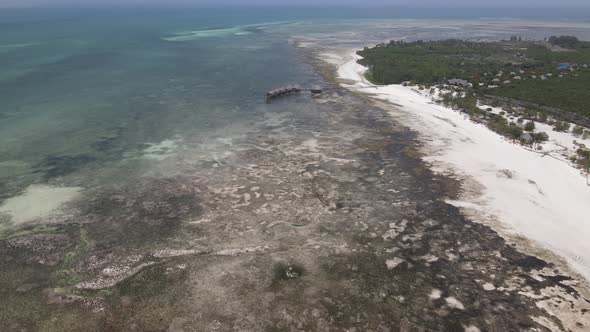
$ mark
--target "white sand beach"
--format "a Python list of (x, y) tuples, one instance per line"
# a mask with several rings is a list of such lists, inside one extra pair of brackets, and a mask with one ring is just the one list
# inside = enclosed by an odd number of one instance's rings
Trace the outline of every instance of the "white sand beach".
[(490, 225), (508, 240), (531, 252), (549, 254), (553, 253), (564, 259), (578, 273), (590, 281), (590, 189), (583, 174), (562, 159), (543, 155), (511, 142), (480, 124), (471, 121), (464, 114), (434, 103), (431, 98), (411, 88), (399, 85), (379, 86), (373, 85), (363, 77), (367, 69), (356, 62), (360, 57), (355, 52), (325, 54), (326, 62), (334, 64), (339, 56), (337, 76), (342, 86), (392, 104), (391, 115), (394, 119), (418, 132), (420, 140), (425, 143), (425, 161), (431, 163), (435, 171), (453, 174), (463, 180), (463, 191), (460, 200), (448, 202), (459, 207), (475, 221)]

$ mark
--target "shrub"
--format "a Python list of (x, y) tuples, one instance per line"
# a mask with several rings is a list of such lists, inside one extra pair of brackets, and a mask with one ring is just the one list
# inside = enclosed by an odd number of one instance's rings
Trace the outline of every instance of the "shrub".
[(547, 122), (548, 118), (546, 113), (540, 113), (538, 116), (538, 120), (541, 122)]
[(535, 142), (544, 142), (548, 141), (549, 137), (549, 135), (548, 134), (544, 132), (539, 132), (541, 133), (533, 133), (531, 134)]
[(578, 156), (585, 159), (590, 158), (590, 150), (582, 148), (579, 148), (577, 151)]
[(579, 42), (578, 38), (574, 36), (569, 36), (564, 35), (560, 36), (551, 36), (548, 41), (552, 44), (557, 45), (563, 47), (575, 47)]
[(562, 132), (567, 132), (570, 128), (570, 124), (567, 122), (561, 121), (557, 121), (554, 126), (553, 130), (555, 131)]
[(579, 126), (575, 126), (572, 131), (572, 133), (576, 136), (582, 136), (584, 133), (584, 129), (586, 128)]
[(523, 133), (523, 129), (514, 125), (509, 125), (508, 129), (506, 132), (508, 135), (515, 139), (516, 139), (520, 138)]
[(527, 131), (531, 132), (532, 131), (535, 129), (535, 123), (533, 121), (529, 121), (525, 123), (524, 130)]

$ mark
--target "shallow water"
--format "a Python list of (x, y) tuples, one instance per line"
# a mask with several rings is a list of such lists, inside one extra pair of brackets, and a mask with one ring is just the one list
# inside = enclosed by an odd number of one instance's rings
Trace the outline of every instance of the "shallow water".
[[(182, 138), (186, 139), (223, 126), (253, 117), (267, 109), (263, 96), (267, 89), (290, 82), (310, 83), (316, 79), (298, 59), (284, 37), (265, 33), (256, 26), (209, 30), (217, 33), (204, 35), (194, 34), (185, 41), (172, 42), (165, 40), (189, 25), (192, 17), (137, 18), (101, 16), (67, 20), (56, 19), (39, 23), (37, 29), (31, 28), (29, 22), (13, 23), (14, 28), (0, 32), (0, 45), (6, 45), (0, 59), (11, 70), (1, 71), (0, 94), (3, 104), (0, 115), (0, 153), (4, 167), (0, 168), (4, 195), (21, 190), (29, 184), (54, 178), (72, 176), (89, 168), (120, 167), (127, 160), (134, 161), (151, 144)], [(208, 24), (199, 22), (200, 16), (195, 16), (191, 29), (208, 28)], [(78, 185), (86, 186), (87, 178), (77, 177)], [(251, 31), (247, 35), (236, 31)]]
[[(214, 330), (265, 330), (355, 328), (361, 330), (420, 326), (451, 331), (470, 324), (506, 330), (520, 326), (538, 326), (529, 316), (547, 314), (516, 291), (523, 289), (538, 291), (550, 286), (565, 287), (566, 276), (543, 282), (518, 277), (548, 264), (517, 252), (487, 227), (470, 222), (441, 200), (457, 193), (457, 182), (435, 176), (420, 161), (414, 134), (388, 118), (383, 108), (342, 90), (319, 74), (327, 69), (313, 56), (316, 49), (359, 47), (394, 38), (502, 38), (518, 33), (533, 37), (554, 31), (588, 36), (587, 23), (562, 23), (540, 28), (531, 22), (506, 22), (442, 20), (373, 20), (329, 19), (274, 12), (223, 16), (223, 12), (112, 14), (84, 15), (72, 12), (29, 15), (4, 20), (0, 36), (0, 97), (0, 302), (3, 330)], [(292, 83), (323, 86), (326, 91), (317, 98), (305, 93), (267, 103), (263, 97), (268, 89)], [(484, 282), (513, 285), (513, 293), (489, 293), (479, 286)], [(433, 291), (445, 298), (427, 300)], [(444, 305), (450, 301), (466, 311)]]

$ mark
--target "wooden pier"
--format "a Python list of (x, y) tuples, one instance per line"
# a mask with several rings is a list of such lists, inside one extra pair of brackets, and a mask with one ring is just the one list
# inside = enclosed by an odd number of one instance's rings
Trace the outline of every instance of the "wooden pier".
[(298, 93), (300, 93), (302, 90), (301, 86), (297, 85), (290, 85), (288, 86), (279, 88), (268, 91), (266, 95), (267, 100), (272, 99), (283, 96)]
[[(298, 93), (301, 93), (304, 89), (300, 85), (296, 84), (297, 85), (290, 85), (283, 87), (271, 90), (266, 93), (266, 97), (267, 101), (280, 97)], [(323, 92), (322, 87), (315, 85), (309, 90), (314, 96)]]

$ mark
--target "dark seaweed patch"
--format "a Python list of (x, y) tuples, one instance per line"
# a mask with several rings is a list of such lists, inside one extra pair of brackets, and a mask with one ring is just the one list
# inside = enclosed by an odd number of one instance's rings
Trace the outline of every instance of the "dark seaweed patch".
[(40, 172), (44, 173), (44, 178), (49, 179), (68, 175), (75, 172), (90, 163), (96, 161), (95, 157), (85, 154), (79, 154), (81, 155), (67, 156), (69, 155), (61, 156), (47, 156), (44, 161), (43, 161), (36, 166), (36, 172)]
[(305, 271), (303, 267), (297, 264), (293, 263), (286, 263), (282, 262), (275, 265), (274, 270), (274, 281), (286, 281), (299, 278), (304, 276)]
[(530, 269), (541, 269), (547, 266), (548, 265), (545, 261), (533, 256), (525, 256), (524, 258), (518, 259), (515, 263), (519, 266)]
[(577, 297), (580, 295), (578, 291), (576, 289), (569, 285), (563, 283), (563, 281), (569, 281), (574, 279), (570, 277), (562, 275), (539, 275), (545, 279), (544, 283), (548, 284), (548, 286), (556, 286), (561, 287), (564, 291)]
[(93, 143), (92, 146), (95, 150), (102, 152), (104, 152), (112, 149), (116, 146), (117, 142), (117, 138), (115, 137), (105, 137), (107, 138), (102, 138)]
[(12, 195), (8, 189), (9, 189), (9, 187), (7, 181), (0, 180), (0, 200), (3, 200), (12, 196)]
[(180, 178), (165, 178), (161, 179), (152, 179), (121, 188), (115, 188), (97, 193), (95, 197), (89, 197), (88, 201), (84, 203), (82, 217), (91, 220), (89, 235), (104, 246), (121, 241), (147, 241), (154, 238), (162, 239), (173, 232), (183, 219), (200, 215), (202, 211), (200, 201), (194, 189), (183, 184), (187, 181)]

